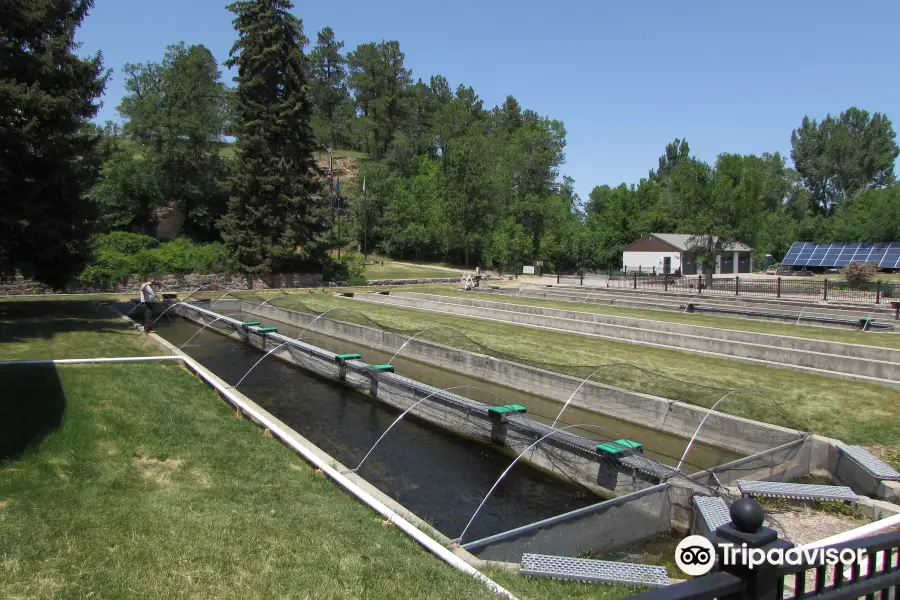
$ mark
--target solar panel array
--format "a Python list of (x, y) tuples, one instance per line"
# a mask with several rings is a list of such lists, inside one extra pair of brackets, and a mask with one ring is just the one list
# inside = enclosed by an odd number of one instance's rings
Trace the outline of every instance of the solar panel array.
[(900, 269), (900, 242), (878, 243), (842, 243), (822, 244), (803, 242), (794, 242), (781, 264), (788, 266), (821, 267), (843, 267), (848, 265), (852, 262), (872, 262), (877, 263), (879, 268), (886, 269)]

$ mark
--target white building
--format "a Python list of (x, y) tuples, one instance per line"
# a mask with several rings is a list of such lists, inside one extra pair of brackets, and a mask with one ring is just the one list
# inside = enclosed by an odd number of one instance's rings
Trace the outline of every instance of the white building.
[[(623, 249), (623, 267), (628, 271), (640, 271), (663, 274), (668, 266), (668, 272), (674, 274), (692, 275), (703, 273), (703, 266), (698, 262), (695, 251), (696, 245), (690, 246), (689, 241), (699, 236), (687, 234), (673, 234), (651, 233)], [(751, 273), (753, 268), (752, 249), (741, 243), (731, 243), (723, 247), (717, 239), (716, 244), (717, 250), (714, 273), (719, 274), (728, 274)]]

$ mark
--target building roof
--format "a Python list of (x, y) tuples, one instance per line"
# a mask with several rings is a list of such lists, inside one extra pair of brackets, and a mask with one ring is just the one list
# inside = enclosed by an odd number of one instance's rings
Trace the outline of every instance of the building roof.
[[(698, 245), (703, 245), (702, 239), (705, 239), (705, 236), (699, 236), (695, 234), (680, 234), (658, 233), (652, 233), (651, 235), (685, 252)], [(732, 242), (721, 249), (725, 251), (753, 251), (751, 248), (739, 242)], [(690, 243), (694, 237), (694, 244)]]

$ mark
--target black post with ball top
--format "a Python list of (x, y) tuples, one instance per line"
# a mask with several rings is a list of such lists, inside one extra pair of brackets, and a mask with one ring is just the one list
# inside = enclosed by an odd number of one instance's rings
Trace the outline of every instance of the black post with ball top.
[(781, 549), (782, 554), (795, 546), (792, 542), (779, 538), (776, 531), (763, 525), (765, 517), (763, 509), (759, 503), (751, 498), (743, 498), (734, 502), (730, 510), (731, 522), (706, 535), (716, 548), (717, 554), (716, 569), (736, 576), (744, 580), (745, 584), (740, 592), (725, 596), (721, 596), (719, 600), (781, 600), (778, 596), (778, 579), (777, 566), (766, 560), (762, 560), (760, 564), (751, 564), (748, 560), (753, 554), (760, 555), (760, 551), (767, 555), (772, 550)]

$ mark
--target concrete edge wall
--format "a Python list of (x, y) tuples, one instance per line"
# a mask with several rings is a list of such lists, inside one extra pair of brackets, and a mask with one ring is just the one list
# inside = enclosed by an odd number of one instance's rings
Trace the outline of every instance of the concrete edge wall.
[(390, 298), (409, 298), (448, 304), (457, 304), (567, 319), (582, 319), (591, 322), (653, 330), (671, 333), (707, 337), (730, 341), (859, 358), (878, 361), (900, 362), (900, 350), (855, 344), (725, 329), (704, 326), (602, 314), (591, 312), (557, 309), (510, 303), (505, 303), (432, 294), (399, 291), (391, 294)]
[[(596, 299), (598, 303), (620, 303), (610, 301), (630, 301), (643, 304), (660, 304), (662, 308), (670, 310), (689, 301), (712, 305), (773, 311), (793, 312), (798, 315), (800, 311), (827, 311), (832, 314), (851, 313), (855, 315), (874, 311), (874, 315), (893, 319), (893, 310), (887, 305), (873, 305), (869, 304), (855, 305), (827, 302), (817, 300), (807, 301), (802, 299), (782, 298), (737, 297), (720, 294), (707, 295), (687, 294), (644, 289), (635, 290), (627, 288), (600, 288), (580, 290), (572, 287), (523, 287), (516, 290), (519, 295), (527, 297), (532, 293), (558, 297), (559, 300), (572, 302), (588, 300), (589, 304)], [(488, 288), (480, 291), (487, 293), (513, 294), (501, 288), (497, 289)]]
[[(521, 311), (499, 309), (396, 296), (368, 295), (353, 298), (359, 301), (449, 315), (488, 320), (529, 327), (549, 329), (621, 342), (642, 344), (680, 352), (691, 352), (728, 360), (745, 360), (768, 366), (887, 385), (900, 386), (900, 363), (820, 353), (801, 349), (790, 349), (689, 334), (675, 333), (632, 326), (601, 323), (588, 319), (558, 317)], [(574, 313), (574, 318), (586, 313)]]
[[(403, 356), (468, 376), (564, 403), (582, 383), (580, 379), (563, 374), (438, 345), (415, 338), (404, 347)], [(592, 382), (586, 382), (570, 403), (580, 408), (689, 439), (708, 413), (706, 409), (680, 402)], [(716, 412), (710, 413), (697, 438), (702, 443), (746, 454), (754, 454), (799, 438), (803, 432)], [(384, 351), (394, 352), (409, 340), (403, 336), (354, 324), (319, 318), (312, 328), (321, 333)], [(314, 316), (267, 305), (258, 310), (256, 315), (304, 327), (312, 323)], [(255, 308), (252, 303), (242, 303), (242, 309)]]
[(873, 476), (840, 450), (840, 446), (845, 444), (842, 441), (813, 434), (812, 439), (815, 449), (810, 468), (811, 472), (819, 471), (831, 474), (858, 493), (894, 503), (900, 503), (900, 481), (882, 480)]
[(507, 295), (553, 299), (560, 301), (627, 305), (629, 301), (643, 306), (655, 304), (659, 306), (658, 310), (673, 310), (689, 301), (705, 304), (781, 312), (792, 312), (798, 315), (801, 309), (808, 311), (827, 311), (832, 314), (841, 314), (846, 313), (857, 314), (874, 311), (874, 315), (889, 319), (894, 317), (892, 309), (887, 305), (854, 305), (817, 301), (812, 302), (788, 298), (775, 299), (736, 297), (725, 295), (690, 295), (652, 290), (634, 290), (626, 288), (590, 288), (580, 289), (570, 286), (533, 286), (517, 288), (494, 287), (472, 290), (479, 293)]
[[(663, 299), (643, 298), (628, 296), (617, 297), (613, 295), (604, 296), (600, 295), (586, 297), (557, 294), (548, 294), (537, 291), (522, 293), (519, 297), (560, 302), (573, 302), (597, 305), (604, 305), (628, 308), (669, 312), (681, 312), (685, 302), (668, 302)], [(719, 318), (738, 319), (747, 321), (768, 322), (782, 324), (796, 324), (798, 312), (792, 315), (787, 313), (780, 317), (776, 316), (728, 314), (720, 314), (710, 315)], [(836, 323), (816, 323), (815, 327), (830, 329), (857, 331), (858, 327)], [(820, 312), (813, 309), (807, 309), (803, 314), (818, 315), (834, 314), (830, 312)], [(703, 305), (728, 306), (726, 304), (704, 301)], [(875, 312), (875, 316), (882, 316), (887, 320), (891, 320), (891, 316)], [(746, 307), (738, 306), (735, 308), (751, 308), (766, 309), (769, 307)], [(770, 313), (781, 311), (769, 308)], [(488, 293), (486, 289), (483, 293)], [(494, 293), (503, 294), (495, 291)]]

